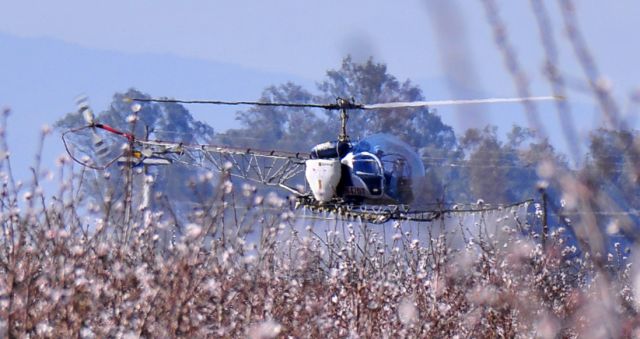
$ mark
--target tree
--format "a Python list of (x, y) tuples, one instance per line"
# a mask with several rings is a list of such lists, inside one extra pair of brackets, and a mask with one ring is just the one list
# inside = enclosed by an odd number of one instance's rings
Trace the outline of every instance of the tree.
[(630, 211), (637, 210), (640, 205), (640, 189), (638, 188), (640, 168), (640, 137), (636, 131), (599, 129), (591, 133), (590, 138), (589, 153), (584, 167), (581, 172), (582, 182), (590, 189), (591, 205), (599, 227), (611, 235), (617, 234), (619, 230), (626, 233), (625, 235), (634, 238), (637, 231), (637, 225), (640, 220), (636, 214)]
[[(236, 119), (240, 121), (243, 128), (230, 130), (216, 136), (217, 141), (227, 145), (265, 149), (277, 149), (293, 151), (307, 151), (327, 134), (328, 128), (325, 123), (312, 109), (306, 108), (274, 107), (256, 106), (237, 113)], [(280, 85), (267, 87), (263, 92), (259, 100), (265, 102), (283, 102), (312, 103), (317, 99), (309, 92), (300, 86), (290, 82)]]
[[(483, 130), (475, 129), (469, 129), (461, 140), (461, 146), (468, 157), (463, 166), (465, 168), (470, 192), (473, 198), (495, 203), (501, 203), (517, 201), (533, 198), (537, 188), (544, 180), (548, 180), (547, 175), (539, 170), (548, 165), (566, 171), (567, 167), (566, 160), (563, 156), (557, 154), (548, 140), (533, 141), (534, 133), (530, 130), (515, 125), (508, 134), (506, 143), (499, 140), (497, 134), (497, 126), (487, 126)], [(552, 189), (553, 196), (557, 197), (556, 189)]]
[(509, 195), (507, 181), (508, 166), (513, 166), (514, 160), (511, 154), (507, 153), (503, 145), (497, 138), (497, 128), (494, 126), (487, 126), (483, 130), (473, 129), (467, 130), (461, 141), (461, 147), (469, 153), (466, 165), (466, 171), (468, 175), (470, 192), (474, 198), (481, 199), (492, 203), (509, 201)]

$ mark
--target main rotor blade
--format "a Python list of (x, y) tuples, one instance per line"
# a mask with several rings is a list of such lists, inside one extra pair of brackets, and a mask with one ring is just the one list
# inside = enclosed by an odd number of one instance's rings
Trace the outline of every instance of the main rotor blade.
[(396, 108), (419, 107), (441, 106), (450, 105), (480, 104), (499, 103), (529, 102), (532, 101), (558, 100), (562, 100), (562, 97), (554, 96), (536, 96), (532, 97), (506, 98), (467, 99), (453, 100), (422, 101), (404, 102), (394, 102), (362, 105), (362, 109), (385, 109)]
[(330, 109), (335, 109), (337, 104), (319, 104), (297, 103), (285, 103), (265, 102), (243, 101), (230, 101), (208, 100), (189, 100), (171, 99), (149, 98), (127, 98), (131, 101), (142, 102), (175, 103), (192, 104), (203, 104), (226, 105), (247, 105), (264, 106), (287, 107), (308, 107)]
[(209, 100), (188, 100), (157, 98), (127, 98), (124, 100), (139, 102), (175, 103), (190, 104), (236, 105), (250, 105), (261, 106), (284, 107), (304, 107), (330, 109), (382, 109), (435, 106), (472, 104), (507, 103), (535, 101), (552, 100), (562, 100), (562, 97), (554, 96), (535, 96), (531, 97), (505, 98), (470, 99), (452, 100), (421, 101), (405, 102), (395, 102), (371, 104), (357, 104), (347, 100), (338, 99), (337, 103), (327, 104), (297, 103), (263, 102), (257, 101), (231, 101)]
[(87, 124), (91, 125), (95, 123), (95, 117), (90, 107), (88, 102), (88, 98), (85, 96), (81, 96), (76, 99), (76, 103), (78, 108), (78, 113), (79, 111), (82, 115), (84, 119)]

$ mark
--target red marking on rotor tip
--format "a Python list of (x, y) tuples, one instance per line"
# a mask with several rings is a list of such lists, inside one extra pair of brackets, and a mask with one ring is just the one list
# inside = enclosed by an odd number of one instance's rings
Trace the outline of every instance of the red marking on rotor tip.
[(129, 141), (133, 141), (134, 140), (134, 136), (130, 134), (123, 132), (120, 131), (108, 125), (102, 124), (96, 124), (96, 126), (105, 130), (112, 133), (123, 136), (129, 140)]

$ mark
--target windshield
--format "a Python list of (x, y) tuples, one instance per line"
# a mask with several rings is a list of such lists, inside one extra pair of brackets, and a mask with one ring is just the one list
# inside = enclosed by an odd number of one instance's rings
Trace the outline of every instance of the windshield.
[(359, 154), (354, 157), (353, 164), (353, 168), (357, 175), (367, 175), (378, 176), (382, 175), (382, 170), (379, 166), (378, 163), (372, 156), (363, 154)]

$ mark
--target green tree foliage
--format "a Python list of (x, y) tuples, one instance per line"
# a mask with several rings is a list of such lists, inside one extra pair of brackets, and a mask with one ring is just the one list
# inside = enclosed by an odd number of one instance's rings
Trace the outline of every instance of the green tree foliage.
[(635, 237), (637, 226), (639, 219), (634, 213), (628, 211), (636, 210), (640, 204), (640, 190), (638, 186), (640, 179), (640, 136), (637, 131), (599, 129), (592, 132), (590, 138), (589, 153), (584, 167), (581, 172), (581, 177), (585, 185), (595, 193), (590, 196), (590, 203), (594, 210), (601, 212), (594, 215), (599, 226), (606, 230), (611, 226), (607, 233), (611, 235), (617, 234), (619, 230)]
[[(443, 152), (453, 152), (456, 147), (456, 139), (453, 129), (442, 122), (439, 116), (425, 108), (415, 109), (402, 108), (404, 109), (388, 109), (376, 111), (354, 111), (350, 117), (349, 133), (354, 136), (361, 137), (376, 133), (386, 133), (394, 135), (414, 147), (423, 151), (433, 148)], [(369, 104), (374, 103), (404, 101), (417, 101), (425, 99), (419, 87), (415, 85), (409, 80), (402, 82), (392, 75), (388, 73), (386, 65), (382, 63), (376, 63), (371, 59), (364, 63), (358, 64), (348, 57), (343, 60), (340, 70), (328, 70), (327, 79), (319, 84), (318, 88), (321, 92), (320, 98), (325, 102), (330, 102), (338, 97), (354, 99), (358, 102)], [(330, 121), (335, 123), (337, 134), (337, 112), (327, 110), (326, 114)]]
[(472, 198), (485, 200), (487, 202), (509, 202), (532, 198), (536, 188), (540, 185), (549, 186), (549, 182), (544, 181), (548, 179), (544, 172), (546, 166), (553, 166), (557, 170), (567, 171), (567, 165), (564, 157), (556, 153), (553, 147), (547, 140), (537, 141), (533, 139), (533, 131), (515, 125), (508, 134), (506, 142), (500, 141), (497, 135), (497, 126), (488, 126), (483, 129), (469, 129), (461, 139), (461, 147), (468, 159), (460, 165), (465, 169), (464, 173), (469, 185), (468, 190)]
[(486, 201), (495, 202), (506, 201), (509, 193), (505, 190), (497, 190), (496, 187), (507, 187), (506, 183), (508, 170), (508, 166), (514, 166), (514, 161), (513, 154), (509, 154), (507, 148), (498, 140), (496, 132), (497, 127), (487, 127), (482, 130), (474, 129), (467, 130), (464, 136), (461, 140), (461, 146), (469, 152), (469, 159), (466, 165), (468, 177), (470, 184), (469, 188), (473, 197), (484, 199)]
[[(240, 121), (243, 128), (230, 130), (216, 136), (217, 140), (227, 145), (257, 148), (279, 149), (293, 151), (307, 151), (315, 144), (316, 140), (320, 140), (324, 137), (328, 130), (326, 122), (311, 109), (305, 108), (273, 107), (258, 106), (250, 108), (244, 111), (238, 112), (236, 119)], [(288, 83), (277, 86), (270, 86), (264, 90), (259, 100), (265, 102), (285, 102), (308, 103), (314, 102), (316, 98), (309, 92), (300, 86), (292, 83)]]
[(591, 176), (601, 178), (599, 185), (613, 184), (623, 189), (628, 193), (626, 198), (636, 201), (636, 194), (632, 193), (635, 189), (640, 179), (638, 169), (640, 165), (640, 155), (637, 150), (640, 149), (640, 138), (637, 132), (625, 130), (616, 131), (604, 129), (599, 129), (591, 133), (588, 158), (585, 168)]

